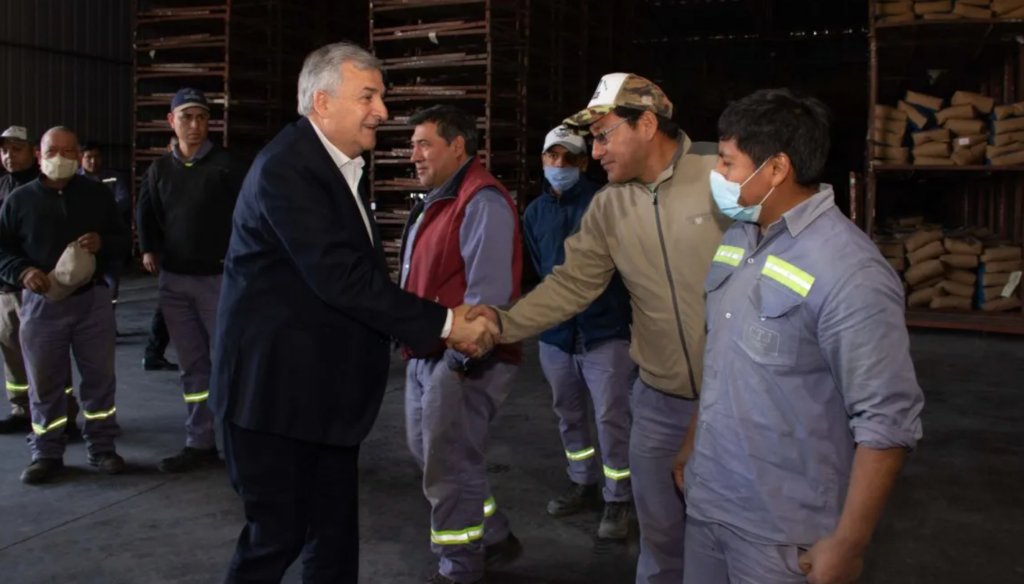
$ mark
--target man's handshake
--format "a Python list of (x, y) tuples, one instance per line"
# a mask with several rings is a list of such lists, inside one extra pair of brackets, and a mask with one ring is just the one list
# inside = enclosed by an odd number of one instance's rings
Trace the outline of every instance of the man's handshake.
[(453, 310), (453, 319), (451, 331), (446, 341), (447, 346), (456, 350), (470, 357), (479, 359), (488, 354), (499, 341), (501, 335), (500, 324), (497, 312), (493, 308), (483, 305), (471, 306), (466, 303)]

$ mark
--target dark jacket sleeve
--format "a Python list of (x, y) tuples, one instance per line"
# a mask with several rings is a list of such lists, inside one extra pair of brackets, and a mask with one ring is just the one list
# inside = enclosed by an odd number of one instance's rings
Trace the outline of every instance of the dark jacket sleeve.
[(537, 208), (532, 205), (524, 212), (523, 223), (523, 237), (532, 262), (536, 272), (539, 276), (543, 277), (539, 252), (539, 247), (534, 234), (535, 224), (538, 220), (539, 213)]
[(130, 254), (131, 239), (130, 228), (124, 224), (121, 212), (116, 201), (106, 196), (106, 217), (104, 230), (100, 233), (101, 243), (100, 253), (104, 258), (108, 266), (124, 260)]
[(33, 267), (22, 248), (20, 237), (20, 220), (17, 207), (11, 204), (11, 198), (7, 197), (0, 208), (0, 278), (12, 286), (21, 286), (20, 277), (26, 269)]
[(448, 310), (438, 304), (423, 300), (394, 284), (370, 251), (355, 238), (367, 238), (365, 229), (344, 229), (339, 224), (339, 218), (329, 211), (331, 194), (307, 172), (293, 168), (290, 161), (266, 160), (256, 177), (256, 199), (260, 209), (290, 260), (306, 283), (321, 300), (355, 320), (386, 335), (396, 338), (415, 352), (428, 353), (438, 347)]
[(162, 213), (161, 203), (156, 188), (155, 169), (159, 161), (154, 161), (147, 170), (142, 180), (137, 207), (137, 215), (136, 219), (139, 237), (140, 252), (144, 253), (157, 252), (162, 248), (163, 241), (160, 217)]

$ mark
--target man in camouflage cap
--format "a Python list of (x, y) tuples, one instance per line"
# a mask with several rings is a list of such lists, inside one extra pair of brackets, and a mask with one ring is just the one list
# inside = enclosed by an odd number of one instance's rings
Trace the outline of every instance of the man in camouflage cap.
[(631, 356), (642, 372), (632, 392), (633, 423), (630, 436), (629, 469), (641, 534), (641, 549), (636, 580), (637, 584), (679, 584), (683, 577), (685, 504), (672, 479), (674, 461), (696, 408), (705, 344), (704, 311), (704, 282), (728, 221), (717, 208), (711, 196), (709, 176), (717, 161), (717, 143), (695, 143), (672, 122), (673, 106), (662, 90), (649, 80), (626, 72), (604, 75), (587, 108), (563, 122), (574, 133), (593, 136), (592, 157), (603, 165), (611, 183), (595, 196), (580, 223), (580, 229), (565, 241), (565, 260), (530, 293), (506, 309), (478, 306), (468, 316), (481, 315), (501, 323), (501, 343), (515, 342), (533, 336), (584, 311), (603, 292), (617, 271), (627, 287), (633, 308)]

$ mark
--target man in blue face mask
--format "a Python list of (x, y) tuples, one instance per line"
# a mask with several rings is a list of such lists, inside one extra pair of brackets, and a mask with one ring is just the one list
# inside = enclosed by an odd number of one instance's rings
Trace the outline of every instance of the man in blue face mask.
[[(567, 460), (569, 483), (564, 493), (548, 503), (548, 513), (559, 518), (587, 510), (604, 498), (604, 513), (597, 535), (605, 539), (624, 539), (628, 531), (628, 511), (633, 497), (629, 477), (630, 389), (639, 372), (629, 356), (631, 315), (628, 292), (617, 273), (603, 294), (580, 314), (540, 334), (540, 362), (553, 392), (553, 407), (560, 420), (559, 428)], [(542, 153), (545, 180), (541, 196), (532, 202), (525, 211), (523, 222), (524, 236), (537, 274), (543, 278), (565, 261), (564, 240), (579, 228), (580, 221), (599, 189), (597, 185), (582, 174), (587, 168), (586, 143), (561, 125), (547, 134)], [(591, 434), (586, 405), (588, 394), (594, 404), (597, 433), (597, 445)], [(600, 448), (600, 458), (595, 448), (598, 444)]]
[(846, 584), (859, 578), (867, 545), (907, 453), (920, 440), (923, 397), (915, 376), (904, 318), (904, 294), (898, 277), (871, 242), (835, 205), (832, 186), (820, 182), (829, 150), (829, 114), (821, 102), (783, 90), (760, 91), (731, 104), (719, 119), (719, 162), (711, 174), (712, 193), (722, 212), (737, 220), (724, 235), (705, 282), (707, 340), (699, 406), (676, 464), (675, 478), (687, 501), (684, 582), (706, 584), (757, 582), (763, 584)]

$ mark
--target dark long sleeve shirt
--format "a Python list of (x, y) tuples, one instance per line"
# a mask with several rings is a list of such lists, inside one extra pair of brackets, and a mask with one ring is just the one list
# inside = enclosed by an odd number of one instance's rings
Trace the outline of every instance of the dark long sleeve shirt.
[(108, 188), (80, 176), (74, 176), (66, 186), (59, 191), (45, 186), (39, 179), (15, 190), (6, 198), (0, 211), (0, 278), (11, 287), (21, 287), (21, 275), (29, 268), (37, 268), (46, 273), (52, 271), (69, 243), (90, 232), (100, 235), (101, 247), (96, 256), (95, 278), (99, 279), (111, 263), (123, 261), (130, 251), (130, 232), (123, 222)]
[(174, 153), (169, 153), (153, 162), (144, 176), (137, 207), (137, 217), (141, 252), (145, 253), (156, 252), (162, 269), (175, 273), (193, 275), (214, 275), (222, 272), (232, 227), (232, 217), (246, 169), (223, 148), (211, 145), (200, 151), (200, 155), (186, 162)]

